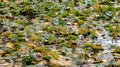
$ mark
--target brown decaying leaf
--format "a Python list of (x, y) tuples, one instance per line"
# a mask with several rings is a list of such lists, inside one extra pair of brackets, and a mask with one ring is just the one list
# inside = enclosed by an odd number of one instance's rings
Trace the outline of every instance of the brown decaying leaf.
[(31, 20), (31, 21), (35, 23), (38, 23), (39, 22), (39, 18), (37, 17)]
[(13, 44), (9, 42), (9, 43), (6, 44), (6, 47), (11, 48), (13, 48)]

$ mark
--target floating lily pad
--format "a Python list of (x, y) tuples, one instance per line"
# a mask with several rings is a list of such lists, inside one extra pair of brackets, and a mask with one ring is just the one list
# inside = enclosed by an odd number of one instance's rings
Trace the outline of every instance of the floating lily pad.
[(78, 34), (82, 34), (85, 35), (89, 33), (89, 29), (87, 28), (79, 28), (78, 30)]
[(120, 48), (118, 46), (116, 49), (115, 47), (114, 53), (120, 53)]
[[(112, 57), (114, 57), (117, 62), (119, 58), (120, 32), (120, 4), (120, 0), (53, 0), (4, 0), (0, 0), (0, 53), (1, 57), (0, 58), (1, 60), (5, 60), (4, 63), (9, 63), (9, 66), (13, 64), (13, 67), (20, 67), (29, 67), (33, 66), (38, 67), (84, 67), (93, 66), (105, 66), (109, 67), (113, 65), (114, 64), (115, 65), (120, 62), (113, 63)], [(107, 54), (103, 56), (105, 52), (109, 53), (109, 55)], [(112, 56), (109, 58), (107, 57)], [(18, 59), (19, 61), (15, 60)]]
[(25, 63), (27, 65), (32, 65), (33, 64), (32, 61), (36, 61), (35, 60), (34, 56), (27, 56), (23, 58), (23, 63)]
[(58, 60), (59, 59), (59, 55), (55, 52), (54, 51), (50, 51), (50, 55), (55, 59)]

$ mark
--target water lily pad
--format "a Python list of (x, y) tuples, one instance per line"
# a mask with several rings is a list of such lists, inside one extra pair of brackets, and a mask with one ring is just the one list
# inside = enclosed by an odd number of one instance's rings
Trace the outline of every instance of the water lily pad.
[(28, 56), (27, 56), (23, 58), (23, 62), (27, 65), (32, 65), (33, 63), (31, 62), (35, 60), (34, 56), (30, 56), (32, 55)]
[(99, 11), (100, 7), (99, 3), (97, 3), (99, 2), (95, 3), (94, 8), (95, 11)]
[(120, 48), (118, 47), (116, 48), (115, 48), (114, 52), (116, 53), (120, 53)]
[(18, 39), (18, 36), (15, 34), (10, 34), (8, 37), (9, 39), (13, 41)]
[(59, 55), (55, 52), (54, 51), (50, 51), (50, 55), (55, 59), (58, 60), (59, 59)]
[(13, 48), (13, 44), (12, 43), (8, 43), (5, 45), (9, 48)]
[(83, 34), (84, 35), (89, 33), (89, 29), (87, 28), (79, 28), (78, 30), (78, 34)]
[(42, 57), (46, 60), (48, 61), (52, 58), (50, 56), (49, 56)]

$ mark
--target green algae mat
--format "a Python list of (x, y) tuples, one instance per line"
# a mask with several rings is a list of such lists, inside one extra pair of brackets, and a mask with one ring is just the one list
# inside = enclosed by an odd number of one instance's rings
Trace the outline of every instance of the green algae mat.
[(120, 0), (0, 0), (0, 67), (119, 67), (120, 65)]

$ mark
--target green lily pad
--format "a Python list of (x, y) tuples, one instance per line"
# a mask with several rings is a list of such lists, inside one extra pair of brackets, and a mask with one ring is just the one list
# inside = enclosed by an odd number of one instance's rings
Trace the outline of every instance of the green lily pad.
[(17, 40), (18, 38), (17, 34), (11, 34), (7, 37), (11, 40)]
[(51, 57), (49, 56), (44, 56), (43, 59), (49, 61), (50, 61)]
[(32, 55), (28, 56), (27, 56), (23, 58), (23, 63), (26, 65), (32, 65), (33, 64), (32, 61), (36, 61), (35, 60), (34, 56), (30, 56)]
[(70, 35), (70, 39), (75, 40), (77, 39), (77, 36), (74, 35)]
[(98, 1), (94, 0), (91, 0), (91, 2), (96, 3)]
[(21, 45), (17, 43), (15, 43), (13, 47), (13, 48), (19, 50), (17, 49), (21, 49)]

